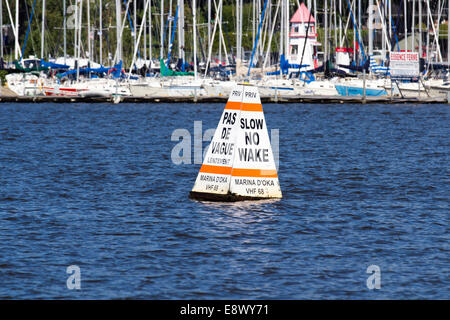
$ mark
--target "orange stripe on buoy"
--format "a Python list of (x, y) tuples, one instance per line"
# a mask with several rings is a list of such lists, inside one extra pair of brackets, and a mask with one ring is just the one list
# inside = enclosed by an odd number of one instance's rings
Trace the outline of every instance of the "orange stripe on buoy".
[(225, 109), (238, 110), (242, 109), (241, 108), (241, 104), (242, 104), (241, 102), (233, 101), (228, 101), (225, 107)]
[(232, 173), (231, 171), (232, 176), (245, 177), (260, 177), (273, 178), (277, 178), (277, 171), (275, 170), (255, 169), (241, 169), (233, 168)]
[(262, 112), (263, 111), (262, 106), (260, 103), (243, 103), (242, 106), (242, 111)]
[[(233, 101), (228, 101), (225, 107), (225, 109), (234, 110), (250, 111), (255, 112), (261, 112), (263, 111), (262, 106), (260, 103), (244, 103)], [(241, 106), (242, 104), (242, 108), (241, 110)]]
[(205, 173), (219, 174), (230, 175), (232, 171), (232, 167), (221, 166), (207, 165), (203, 164), (201, 167), (200, 172)]

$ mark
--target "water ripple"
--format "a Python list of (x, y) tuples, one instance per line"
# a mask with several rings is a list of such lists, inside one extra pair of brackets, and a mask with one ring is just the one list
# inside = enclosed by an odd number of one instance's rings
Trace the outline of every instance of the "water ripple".
[[(200, 105), (180, 104), (66, 104), (3, 104), (0, 116), (0, 298), (73, 299), (171, 299), (324, 299), (449, 299), (448, 279), (449, 251), (448, 209), (450, 184), (449, 160), (450, 150), (449, 120), (450, 110), (447, 105), (315, 105), (297, 104), (264, 106), (268, 128), (280, 130), (279, 150), (280, 158), (279, 176), (284, 198), (279, 201), (224, 203), (197, 202), (189, 199), (188, 195), (199, 169), (199, 164), (174, 165), (171, 161), (171, 152), (175, 143), (170, 138), (174, 129), (185, 128), (193, 134), (194, 121), (202, 121), (203, 130), (215, 127), (223, 109), (223, 104)], [(81, 266), (83, 290), (76, 292), (66, 289), (66, 267), (73, 264)], [(382, 291), (371, 291), (366, 288), (367, 267), (372, 264), (380, 265), (382, 273)]]

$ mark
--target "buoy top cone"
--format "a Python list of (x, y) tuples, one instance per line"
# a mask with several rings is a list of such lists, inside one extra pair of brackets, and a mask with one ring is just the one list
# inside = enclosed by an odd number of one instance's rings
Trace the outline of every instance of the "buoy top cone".
[(259, 94), (257, 87), (246, 85), (237, 85), (232, 91), (207, 152), (193, 188), (189, 197), (200, 200), (223, 201), (256, 200), (260, 199), (281, 198), (282, 196), (270, 141)]

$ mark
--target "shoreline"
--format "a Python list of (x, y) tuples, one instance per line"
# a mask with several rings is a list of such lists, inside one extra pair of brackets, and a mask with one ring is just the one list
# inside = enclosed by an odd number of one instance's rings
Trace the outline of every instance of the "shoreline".
[[(391, 104), (415, 103), (419, 104), (448, 103), (447, 97), (443, 96), (435, 97), (409, 97), (404, 98), (398, 97), (388, 97), (384, 96), (378, 97), (369, 96), (365, 97), (359, 96), (322, 96), (313, 95), (309, 96), (289, 96), (267, 97), (261, 97), (261, 103), (275, 103), (279, 104), (296, 103), (353, 103), (370, 104), (374, 103)], [(114, 103), (114, 97), (75, 97), (53, 96), (15, 96), (8, 94), (4, 95), (4, 88), (2, 88), (0, 99), (0, 103), (74, 103), (78, 102), (91, 103)], [(229, 98), (224, 96), (209, 97), (195, 96), (179, 97), (139, 97), (123, 96), (119, 98), (121, 103), (225, 103)]]

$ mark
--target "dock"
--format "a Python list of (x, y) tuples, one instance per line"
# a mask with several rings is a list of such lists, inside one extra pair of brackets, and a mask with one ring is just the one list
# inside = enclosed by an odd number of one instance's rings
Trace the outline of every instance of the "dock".
[[(261, 97), (262, 103), (272, 103), (285, 104), (300, 103), (317, 104), (341, 104), (345, 103), (360, 104), (428, 104), (438, 103), (436, 104), (448, 103), (446, 96), (428, 97), (406, 97), (368, 96), (364, 98), (360, 96), (305, 96), (288, 96), (266, 97)], [(75, 97), (53, 96), (19, 96), (8, 94), (4, 94), (4, 89), (2, 89), (2, 95), (0, 95), (0, 103), (114, 103), (113, 97)], [(221, 96), (213, 97), (200, 96), (172, 97), (142, 97), (122, 96), (119, 103), (222, 103), (227, 101), (228, 97)]]

